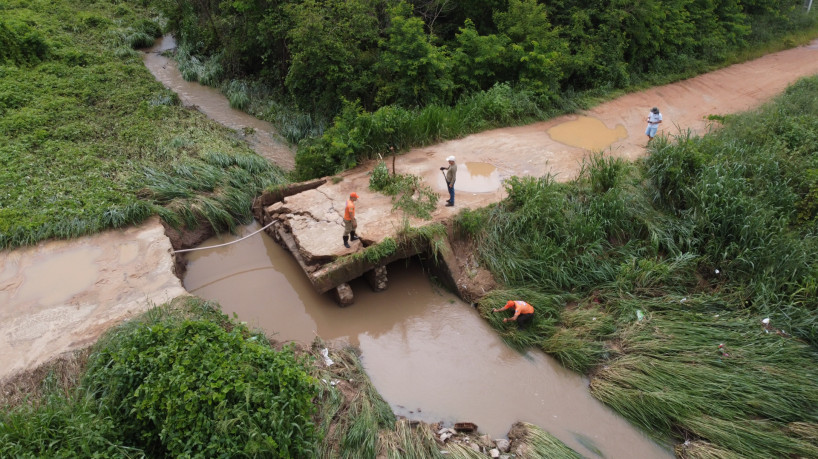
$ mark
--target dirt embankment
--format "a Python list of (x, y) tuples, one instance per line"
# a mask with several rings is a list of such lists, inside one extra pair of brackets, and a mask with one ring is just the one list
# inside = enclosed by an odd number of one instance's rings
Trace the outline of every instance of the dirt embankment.
[[(47, 241), (36, 246), (0, 252), (0, 346), (0, 379), (17, 371), (36, 367), (54, 356), (83, 347), (93, 342), (109, 327), (156, 304), (187, 293), (174, 273), (170, 243), (161, 224), (155, 218), (138, 227), (111, 231), (69, 241)], [(688, 130), (701, 134), (708, 128), (707, 115), (736, 113), (760, 105), (800, 78), (818, 73), (818, 40), (810, 45), (784, 51), (684, 81), (624, 96), (596, 107), (584, 114), (615, 134), (602, 133), (614, 140), (609, 147), (611, 154), (632, 160), (645, 154), (644, 120), (650, 107), (659, 106), (664, 116), (661, 132), (673, 134)], [(577, 174), (582, 160), (589, 152), (583, 138), (601, 133), (581, 131), (574, 137), (552, 135), (552, 128), (581, 120), (580, 115), (570, 115), (526, 126), (493, 130), (432, 146), (411, 150), (398, 158), (398, 172), (418, 175), (445, 196), (445, 185), (438, 169), (449, 155), (455, 155), (459, 164), (480, 163), (491, 165), (502, 179), (512, 176), (556, 174), (558, 180), (569, 180)], [(375, 216), (391, 217), (391, 204), (385, 202), (383, 208), (370, 207), (376, 199), (367, 200), (370, 163), (343, 174), (343, 181), (328, 183), (320, 190), (328, 199), (340, 201), (352, 190), (362, 195), (358, 207), (359, 233), (375, 238), (386, 225)], [(457, 191), (456, 207), (439, 207), (434, 214), (434, 221), (446, 221), (464, 207), (479, 207), (503, 199), (502, 187), (477, 192)], [(474, 260), (463, 259), (464, 272), (470, 272)]]

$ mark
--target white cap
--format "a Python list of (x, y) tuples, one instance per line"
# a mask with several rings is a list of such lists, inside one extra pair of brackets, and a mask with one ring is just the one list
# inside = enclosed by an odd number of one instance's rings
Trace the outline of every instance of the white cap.
[(451, 162), (455, 161), (455, 156), (448, 156), (446, 160)]

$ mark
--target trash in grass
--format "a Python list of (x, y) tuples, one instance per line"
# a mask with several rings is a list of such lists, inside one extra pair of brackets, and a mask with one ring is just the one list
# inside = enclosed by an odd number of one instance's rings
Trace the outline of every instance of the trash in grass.
[(721, 353), (723, 357), (729, 357), (729, 353), (727, 352), (727, 348), (725, 344), (724, 343), (720, 343), (722, 344), (719, 344), (718, 348)]
[(323, 358), (324, 362), (327, 367), (331, 366), (334, 362), (333, 361), (328, 355), (328, 348), (323, 348), (320, 352)]
[(641, 321), (644, 317), (644, 313), (640, 310), (636, 310), (636, 313), (637, 321)]

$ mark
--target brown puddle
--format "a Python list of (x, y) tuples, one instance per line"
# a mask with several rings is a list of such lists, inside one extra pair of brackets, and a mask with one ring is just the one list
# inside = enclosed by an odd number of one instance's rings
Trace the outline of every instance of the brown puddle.
[[(488, 192), (492, 192), (498, 189), (501, 184), (500, 176), (496, 167), (492, 164), (481, 162), (467, 162), (458, 165), (458, 167), (455, 184), (455, 192), (471, 192), (475, 193)], [(446, 186), (445, 176), (441, 174), (439, 180), (439, 186), (445, 190)]]
[(294, 168), (294, 153), (284, 142), (275, 138), (276, 129), (269, 123), (256, 118), (244, 112), (231, 108), (228, 99), (216, 89), (193, 82), (185, 81), (173, 60), (161, 55), (165, 51), (174, 49), (176, 45), (174, 38), (169, 35), (158, 39), (154, 46), (144, 50), (143, 61), (145, 65), (158, 81), (177, 94), (184, 105), (193, 106), (213, 120), (238, 132), (253, 131), (246, 138), (256, 152), (284, 169), (290, 170)]
[(43, 257), (27, 269), (22, 283), (17, 294), (17, 300), (22, 302), (35, 301), (39, 304), (47, 305), (66, 301), (75, 295), (85, 291), (97, 280), (97, 268), (94, 261), (102, 254), (102, 249), (90, 247), (79, 247), (57, 254)]
[[(515, 421), (526, 421), (541, 426), (587, 457), (672, 457), (670, 452), (652, 441), (589, 394), (587, 379), (564, 369), (554, 360), (539, 351), (521, 355), (506, 346), (473, 308), (449, 292), (433, 287), (417, 262), (398, 262), (389, 266), (389, 287), (385, 292), (373, 293), (361, 279), (351, 283), (355, 296), (355, 305), (340, 309), (328, 296), (316, 294), (291, 255), (262, 233), (239, 243), (211, 250), (191, 252), (184, 284), (188, 291), (198, 296), (219, 301), (226, 313), (275, 335), (279, 340), (293, 340), (308, 344), (318, 335), (323, 339), (344, 341), (361, 347), (363, 365), (376, 387), (397, 414), (424, 421), (470, 421), (494, 438), (504, 437)], [(206, 240), (200, 247), (223, 243), (236, 237)], [(243, 228), (244, 235), (260, 227), (256, 224)]]
[(619, 140), (627, 138), (628, 134), (624, 126), (620, 124), (613, 129), (609, 129), (603, 122), (598, 119), (584, 116), (580, 116), (575, 120), (562, 123), (547, 130), (552, 139), (567, 145), (594, 151), (602, 150), (608, 147), (613, 143)]

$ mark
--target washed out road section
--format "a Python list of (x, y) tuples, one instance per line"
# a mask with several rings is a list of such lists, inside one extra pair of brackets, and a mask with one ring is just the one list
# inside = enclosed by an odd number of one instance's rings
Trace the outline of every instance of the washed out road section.
[(153, 217), (142, 225), (121, 230), (113, 230), (68, 241), (50, 241), (12, 251), (0, 251), (0, 358), (0, 379), (22, 370), (35, 367), (64, 352), (80, 349), (92, 344), (108, 328), (151, 307), (187, 293), (173, 272), (170, 242), (157, 218)]

